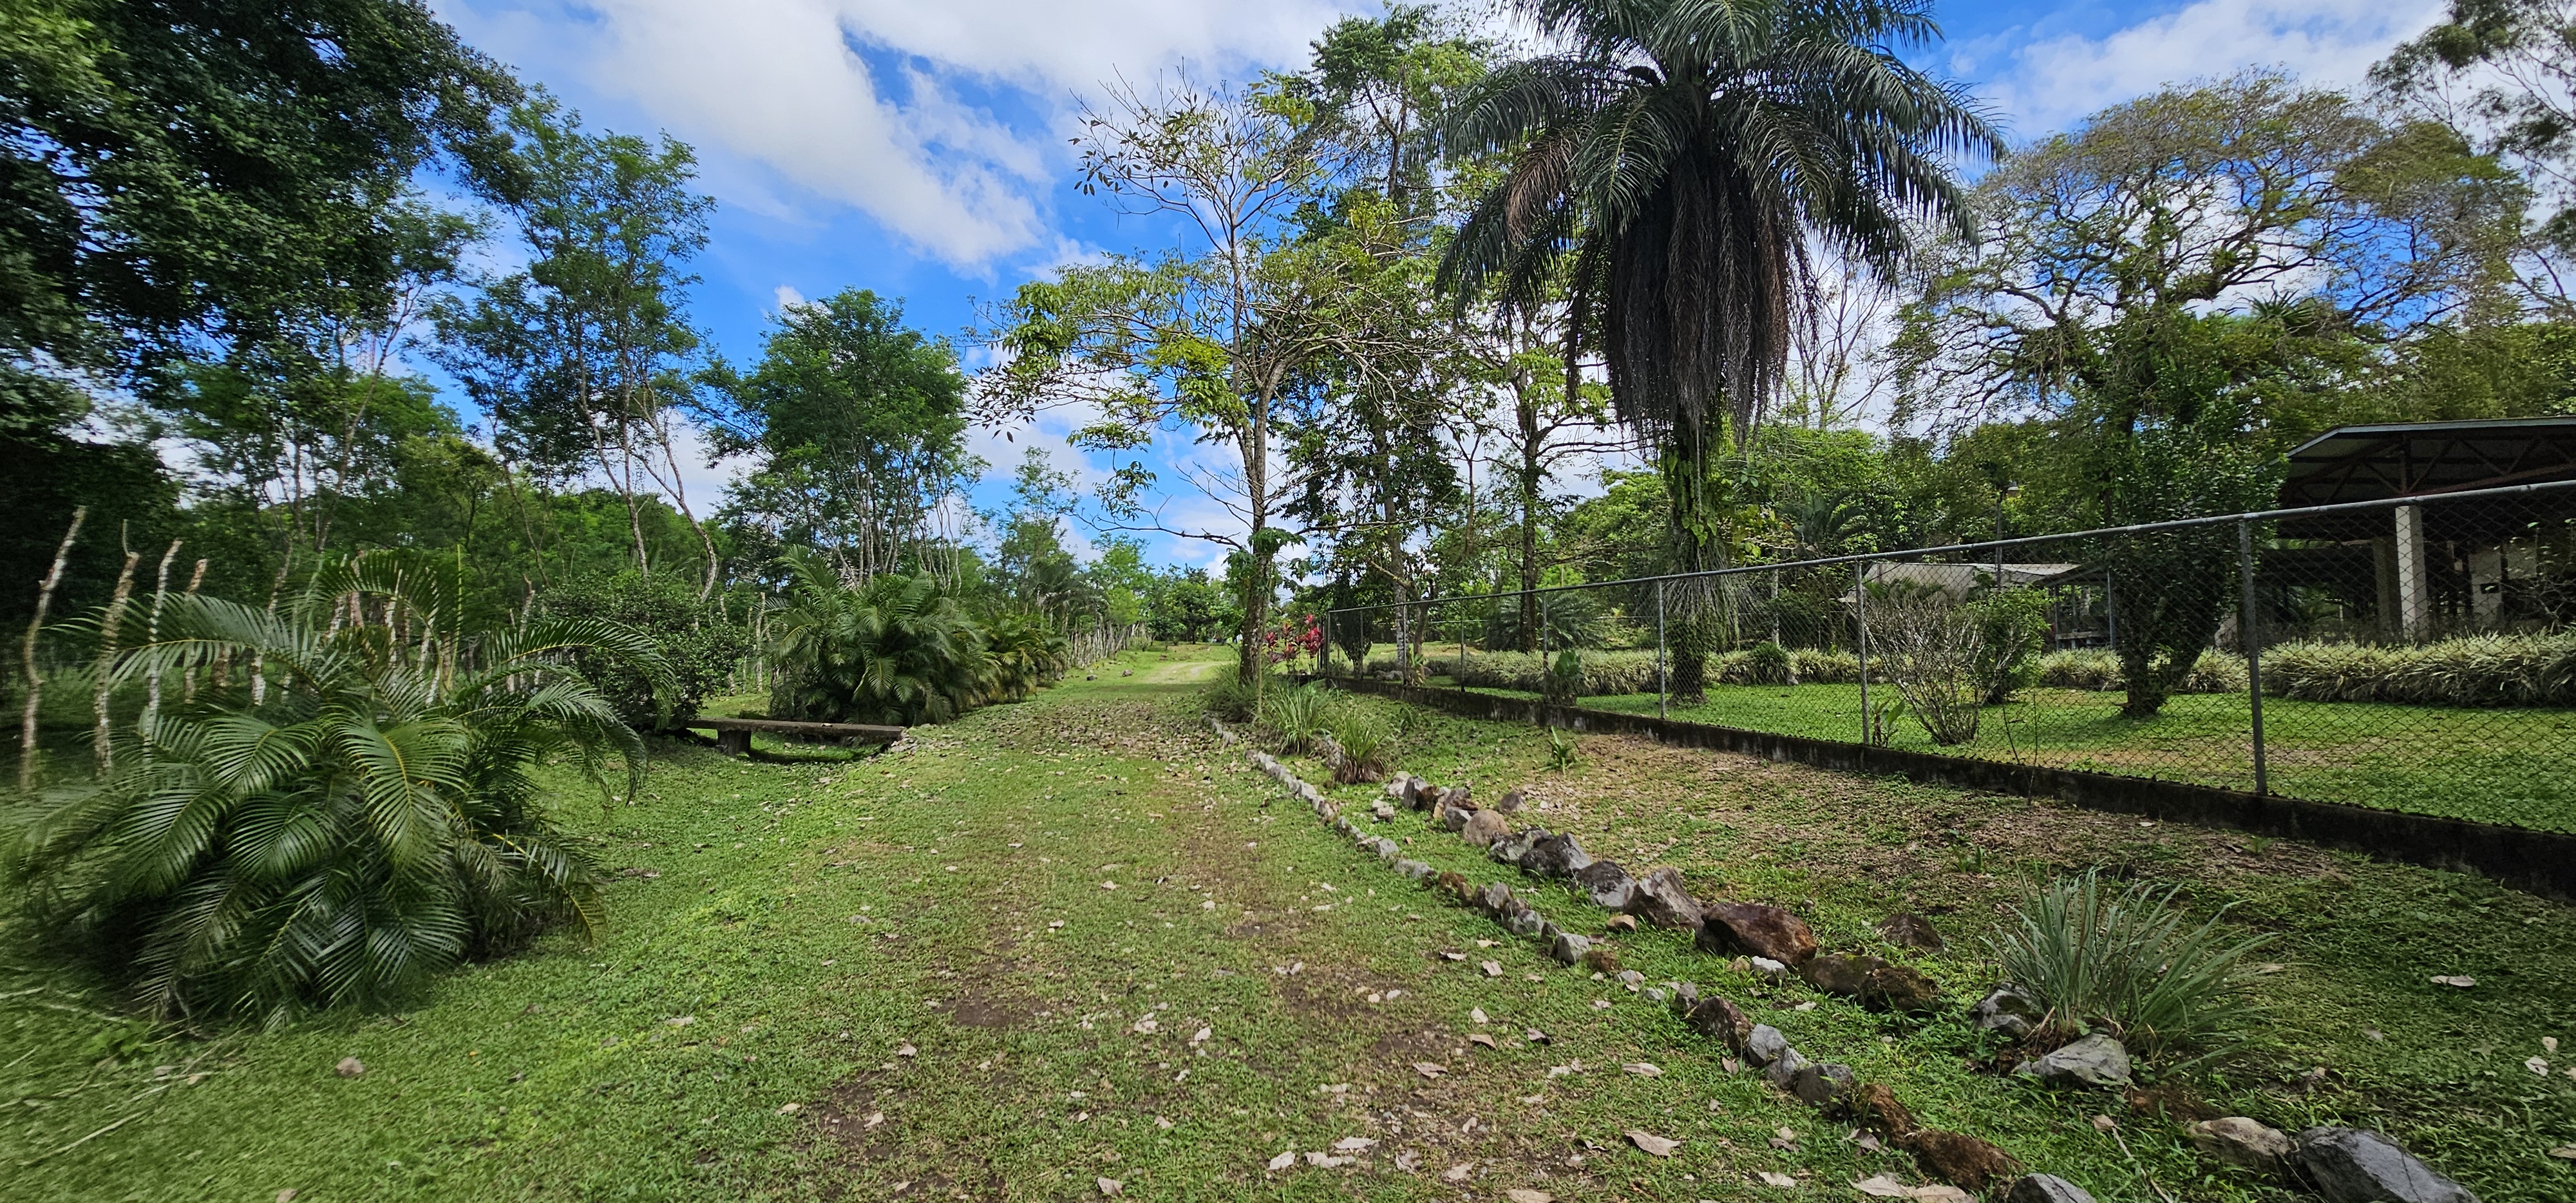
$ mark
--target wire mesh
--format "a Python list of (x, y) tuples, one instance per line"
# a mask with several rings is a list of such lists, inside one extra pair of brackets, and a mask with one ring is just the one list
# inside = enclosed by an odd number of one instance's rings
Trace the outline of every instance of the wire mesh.
[(1773, 733), (2172, 781), (2548, 830), (2576, 829), (2576, 481), (2380, 504), (2335, 506), (1828, 560), (1742, 566), (1717, 575), (1621, 581), (1337, 611), (1327, 618), (1337, 653), (1326, 669)]

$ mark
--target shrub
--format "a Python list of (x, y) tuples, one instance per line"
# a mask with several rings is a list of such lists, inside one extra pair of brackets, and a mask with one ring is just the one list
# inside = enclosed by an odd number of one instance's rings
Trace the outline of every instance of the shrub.
[[(1594, 696), (1654, 691), (1655, 652), (1647, 651), (1586, 652), (1579, 655), (1580, 677), (1577, 696)], [(1548, 661), (1536, 655), (1517, 652), (1471, 652), (1466, 660), (1461, 683), (1471, 687), (1504, 689), (1533, 693), (1545, 693)], [(1434, 664), (1453, 673), (1461, 673), (1457, 660), (1445, 657)]]
[(777, 676), (769, 706), (773, 716), (787, 719), (915, 725), (952, 719), (982, 701), (992, 672), (984, 635), (933, 577), (882, 574), (859, 588), (846, 585), (822, 557), (799, 552), (784, 559), (794, 578), (787, 606), (772, 619)]
[(2214, 1055), (2231, 1049), (2249, 1037), (2255, 1018), (2242, 959), (2265, 942), (2264, 936), (2231, 943), (2219, 932), (2216, 919), (2194, 926), (2174, 900), (2176, 890), (2141, 884), (2111, 890), (2092, 872), (2057, 879), (2029, 894), (1988, 944), (2008, 980), (2040, 1001), (2047, 1011), (2038, 1039), (2059, 1044), (2099, 1025), (2144, 1054), (2193, 1047)]
[(1963, 744), (1975, 739), (1989, 686), (1980, 673), (1988, 658), (1984, 641), (1986, 623), (1976, 606), (1935, 585), (1899, 579), (1868, 584), (1867, 618), (1873, 650), (1872, 668), (1884, 675), (1937, 745)]
[(699, 600), (695, 587), (672, 574), (649, 577), (631, 571), (577, 578), (539, 594), (541, 611), (556, 617), (613, 621), (651, 640), (668, 672), (668, 685), (657, 694), (651, 677), (634, 665), (595, 650), (576, 651), (573, 660), (581, 675), (614, 705), (623, 722), (645, 730), (661, 726), (668, 720), (694, 717), (704, 699), (721, 689), (750, 645), (747, 629), (724, 619), (714, 607)]
[(1220, 669), (1216, 677), (1201, 695), (1201, 703), (1209, 713), (1222, 721), (1239, 723), (1250, 721), (1253, 717), (1260, 694), (1256, 687), (1260, 683), (1243, 681), (1236, 665), (1229, 663)]
[[(595, 924), (601, 913), (595, 875), (582, 853), (557, 835), (539, 804), (538, 765), (562, 755), (605, 790), (605, 767), (622, 758), (628, 795), (640, 784), (644, 748), (608, 698), (576, 672), (566, 652), (612, 653), (652, 675), (657, 655), (652, 639), (600, 619), (545, 617), (520, 630), (473, 625), (448, 567), (407, 553), (378, 553), (322, 570), (282, 614), (203, 596), (166, 598), (158, 640), (123, 653), (113, 670), (120, 682), (162, 677), (199, 682), (193, 701), (166, 696), (158, 721), (124, 732), (114, 772), (101, 783), (38, 798), (7, 859), (39, 930), (97, 965), (148, 1010), (165, 1017), (236, 1015), (280, 1019), (300, 1007), (386, 1002), (463, 958), (505, 951), (557, 920)], [(264, 664), (268, 681), (255, 702), (244, 670)]]
[[(2037, 658), (2032, 673), (2033, 683), (2044, 687), (2114, 692), (2126, 688), (2121, 662), (2116, 654), (2104, 649), (2082, 649), (2048, 653)], [(2173, 692), (2195, 694), (2242, 692), (2247, 688), (2247, 667), (2242, 656), (2212, 649), (2202, 653), (2191, 672), (2179, 680)], [(2271, 653), (2266, 651), (2265, 666), (2267, 681), (2271, 670)]]
[(2003, 705), (2014, 691), (2027, 687), (2037, 677), (2037, 662), (2050, 630), (2048, 593), (2037, 589), (2010, 588), (1989, 590), (1969, 603), (1980, 626), (1974, 673), (1984, 691), (1985, 704)]
[(2417, 646), (2389, 646), (2343, 643), (2289, 643), (2263, 650), (2265, 692), (2311, 701), (2359, 701), (2476, 707), (2576, 705), (2576, 632), (2541, 635), (2486, 635), (2457, 637)]
[(1748, 650), (1744, 658), (1744, 673), (1750, 683), (1770, 685), (1788, 684), (1792, 681), (1795, 668), (1795, 657), (1786, 649), (1777, 644), (1766, 641)]

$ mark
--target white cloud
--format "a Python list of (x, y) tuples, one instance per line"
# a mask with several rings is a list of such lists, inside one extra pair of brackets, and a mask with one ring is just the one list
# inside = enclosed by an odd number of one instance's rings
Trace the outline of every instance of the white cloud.
[(2427, 28), (2443, 11), (2446, 0), (2201, 0), (2098, 38), (2070, 35), (2023, 43), (2027, 30), (2015, 30), (1960, 47), (1950, 69), (1965, 78), (1986, 80), (1981, 91), (2004, 111), (2017, 135), (2029, 136), (2067, 127), (2091, 112), (2153, 91), (2166, 84), (2223, 76), (2247, 67), (2280, 67), (2309, 82), (2327, 86), (2352, 86), (2394, 44)]
[(808, 299), (793, 285), (782, 284), (775, 287), (773, 294), (776, 308), (780, 312), (805, 305)]
[[(954, 265), (973, 267), (1053, 239), (1040, 201), (1063, 165), (1058, 126), (1073, 101), (1113, 74), (1146, 75), (1179, 64), (1226, 75), (1296, 57), (1336, 9), (1328, 0), (1051, 0), (729, 0), (446, 0), (440, 8), (476, 41), (543, 79), (577, 79), (591, 92), (628, 104), (698, 147), (708, 160), (707, 178), (730, 205), (791, 218), (812, 201), (858, 207), (922, 252)], [(968, 97), (993, 96), (1009, 114)]]

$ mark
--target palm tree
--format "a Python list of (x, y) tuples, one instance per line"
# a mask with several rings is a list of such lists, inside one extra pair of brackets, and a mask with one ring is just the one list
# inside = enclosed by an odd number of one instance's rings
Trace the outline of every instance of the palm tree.
[[(1779, 384), (1796, 324), (1808, 317), (1811, 238), (1834, 253), (1888, 274), (1907, 258), (1915, 229), (1926, 220), (1964, 221), (1964, 196), (1944, 160), (1952, 154), (2001, 152), (2000, 137), (1964, 92), (1905, 65), (1897, 52), (1938, 40), (1926, 0), (1517, 0), (1517, 8), (1557, 50), (1504, 66), (1473, 86), (1444, 131), (1453, 156), (1507, 158), (1501, 178), (1477, 200), (1441, 267), (1457, 298), (1497, 294), (1507, 309), (1536, 310), (1551, 273), (1571, 268), (1570, 343), (1596, 328), (1620, 418), (1655, 450), (1672, 502), (1670, 536), (1678, 570), (1703, 571), (1730, 564), (1732, 492), (1717, 466), (1746, 439)], [(1676, 592), (1676, 693), (1698, 695), (1722, 622), (1720, 591), (1705, 583)]]
[(951, 720), (981, 702), (992, 683), (984, 633), (933, 577), (882, 572), (857, 588), (843, 582), (825, 557), (800, 549), (781, 561), (795, 577), (787, 607), (772, 618), (773, 654), (780, 671), (772, 691), (771, 714), (781, 718), (911, 725)]
[(202, 683), (193, 700), (142, 718), (127, 732), (108, 778), (47, 791), (5, 849), (8, 874), (29, 891), (38, 926), (124, 984), (142, 1007), (165, 1017), (247, 1016), (274, 1019), (304, 1006), (386, 1001), (463, 957), (502, 950), (556, 919), (594, 925), (601, 908), (588, 860), (556, 834), (542, 804), (537, 765), (564, 754), (609, 793), (608, 764), (623, 759), (628, 797), (641, 779), (644, 746), (610, 702), (576, 672), (574, 652), (616, 654), (662, 684), (670, 680), (650, 639), (602, 619), (553, 619), (517, 628), (478, 622), (448, 565), (406, 552), (378, 552), (320, 571), (284, 614), (194, 594), (166, 599), (157, 639), (121, 654), (113, 669), (116, 684), (168, 678)]

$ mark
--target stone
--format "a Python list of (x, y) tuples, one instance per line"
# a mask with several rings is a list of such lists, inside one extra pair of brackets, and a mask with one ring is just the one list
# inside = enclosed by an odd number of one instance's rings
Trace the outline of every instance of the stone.
[(1859, 1000), (1865, 1005), (1896, 1011), (1919, 1011), (1931, 1009), (1940, 999), (1939, 987), (1925, 975), (1909, 967), (1894, 965), (1876, 956), (1835, 954), (1817, 956), (1799, 969), (1800, 976), (1821, 992)]
[(1391, 839), (1377, 837), (1371, 845), (1375, 853), (1382, 861), (1394, 862), (1400, 855), (1400, 846)]
[(1790, 1089), (1798, 1073), (1812, 1064), (1793, 1047), (1783, 1049), (1779, 1056), (1763, 1067), (1763, 1075), (1770, 1084), (1784, 1091)]
[(1384, 787), (1385, 792), (1389, 798), (1397, 802), (1410, 803), (1408, 788), (1412, 780), (1409, 776), (1400, 774), (1391, 778)]
[(1579, 963), (1591, 949), (1591, 941), (1583, 935), (1561, 931), (1556, 935), (1551, 948), (1551, 956), (1560, 963), (1570, 966)]
[(2015, 1070), (2016, 1074), (2032, 1077), (2048, 1086), (2112, 1088), (2131, 1085), (2130, 1059), (2124, 1046), (2110, 1035), (2097, 1033), (2078, 1040), (2036, 1059), (2021, 1063)]
[(1585, 968), (1602, 974), (1615, 975), (1621, 972), (1619, 953), (1615, 947), (1604, 944), (1594, 944), (1583, 953), (1579, 963)]
[(1701, 905), (1687, 892), (1681, 873), (1670, 867), (1658, 867), (1636, 882), (1636, 888), (1626, 909), (1647, 923), (1660, 928), (1686, 931), (1698, 929), (1703, 919)]
[(1380, 801), (1372, 806), (1370, 814), (1376, 822), (1388, 822), (1393, 820), (1397, 813), (1396, 809), (1390, 802)]
[(1755, 1025), (1746, 1033), (1741, 1050), (1746, 1062), (1757, 1067), (1769, 1065), (1786, 1053), (1792, 1051), (1785, 1035), (1769, 1025)]
[(1477, 903), (1480, 909), (1491, 915), (1500, 916), (1508, 913), (1514, 900), (1513, 893), (1507, 884), (1499, 882), (1486, 884), (1477, 894)]
[(1521, 867), (1526, 871), (1548, 878), (1566, 878), (1590, 864), (1591, 859), (1572, 835), (1557, 834), (1546, 836), (1536, 841), (1521, 861)]
[(2298, 1150), (2297, 1144), (2288, 1134), (2252, 1119), (2239, 1116), (2207, 1120), (2189, 1124), (2184, 1133), (2195, 1148), (2204, 1155), (2233, 1167), (2266, 1174), (2274, 1173), (2286, 1166)]
[(1703, 905), (1703, 920), (1695, 940), (1702, 950), (1721, 953), (1744, 952), (1792, 966), (1800, 965), (1815, 954), (1818, 942), (1809, 927), (1784, 908), (1756, 903), (1717, 901)]
[(2025, 1176), (2016, 1181), (2004, 1197), (2004, 1203), (2096, 1203), (2092, 1195), (2064, 1178), (2042, 1174)]
[(1396, 872), (1409, 879), (1420, 881), (1431, 876), (1432, 868), (1426, 863), (1418, 860), (1406, 859), (1397, 861), (1394, 867)]
[(1412, 809), (1427, 809), (1437, 797), (1437, 790), (1421, 777), (1414, 775), (1407, 775), (1401, 779), (1401, 791), (1399, 796)]
[(1633, 932), (1639, 930), (1639, 925), (1634, 915), (1622, 913), (1611, 916), (1605, 923), (1605, 930), (1613, 932)]
[(1442, 805), (1456, 809), (1474, 810), (1475, 806), (1471, 798), (1471, 787), (1463, 784), (1442, 790), (1439, 795), (1439, 801)]
[(1943, 939), (1929, 920), (1911, 912), (1898, 912), (1888, 916), (1876, 928), (1881, 937), (1896, 946), (1926, 951), (1938, 952), (1946, 948)]
[(2013, 1041), (2027, 1038), (2045, 1018), (2046, 1010), (2036, 999), (2008, 984), (1998, 987), (1971, 1009), (1971, 1022), (1976, 1028), (1999, 1032)]
[(2371, 1131), (2341, 1127), (2312, 1127), (2298, 1134), (2297, 1163), (2327, 1203), (2476, 1203), (2476, 1196), (2461, 1185), (2436, 1172), (2386, 1136)]
[(1463, 903), (1473, 900), (1475, 891), (1462, 874), (1453, 870), (1440, 872), (1435, 880), (1435, 889)]
[(1701, 993), (1697, 984), (1692, 982), (1672, 981), (1669, 985), (1676, 1003), (1677, 1011), (1686, 1017), (1690, 1009), (1701, 1001)]
[(1520, 790), (1513, 790), (1506, 793), (1493, 804), (1493, 809), (1506, 815), (1518, 812), (1524, 806), (1524, 797)]
[(1730, 1053), (1750, 1056), (1748, 1044), (1756, 1029), (1749, 1017), (1729, 999), (1711, 996), (1699, 999), (1684, 1011), (1683, 1022), (1694, 1031), (1719, 1040)]
[(1547, 922), (1536, 910), (1522, 909), (1512, 914), (1505, 922), (1505, 927), (1511, 934), (1524, 937), (1538, 935), (1548, 926)]
[(1801, 1101), (1813, 1107), (1822, 1108), (1833, 1106), (1845, 1098), (1855, 1085), (1856, 1077), (1850, 1066), (1837, 1063), (1809, 1064), (1794, 1073), (1789, 1088), (1790, 1092)]
[(1444, 830), (1454, 833), (1462, 833), (1476, 812), (1470, 809), (1449, 807), (1444, 804), (1434, 810), (1434, 822)]
[(1466, 842), (1480, 848), (1488, 848), (1509, 835), (1509, 826), (1500, 814), (1489, 810), (1478, 810), (1471, 814), (1461, 829), (1461, 833)]
[(1901, 1138), (1917, 1130), (1919, 1126), (1909, 1110), (1895, 1096), (1891, 1089), (1881, 1084), (1872, 1083), (1858, 1086), (1850, 1092), (1847, 1108), (1852, 1117), (1893, 1137)]
[(1935, 1129), (1917, 1129), (1899, 1142), (1912, 1153), (1925, 1173), (1972, 1191), (1983, 1191), (1993, 1183), (2016, 1176), (2022, 1168), (2016, 1160), (1995, 1145), (1974, 1136)]
[(1766, 957), (1757, 956), (1747, 959), (1740, 959), (1741, 970), (1775, 981), (1787, 975), (1788, 967), (1780, 962)]
[(1590, 863), (1572, 876), (1577, 887), (1585, 891), (1594, 905), (1615, 911), (1623, 911), (1632, 899), (1636, 883), (1616, 861), (1601, 860)]

